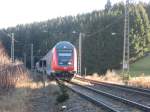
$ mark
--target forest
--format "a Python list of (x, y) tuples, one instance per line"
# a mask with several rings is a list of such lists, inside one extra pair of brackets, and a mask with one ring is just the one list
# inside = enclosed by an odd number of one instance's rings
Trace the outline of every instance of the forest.
[[(78, 47), (79, 35), (80, 33), (84, 34), (82, 38), (82, 73), (86, 67), (88, 75), (95, 72), (100, 73), (105, 73), (109, 69), (120, 69), (122, 66), (123, 51), (124, 23), (124, 3), (120, 2), (113, 5), (111, 4), (110, 0), (108, 0), (106, 6), (105, 4), (105, 9), (91, 12), (91, 13), (82, 14), (74, 16), (59, 17), (45, 21), (40, 22), (36, 22), (29, 24), (21, 24), (14, 27), (10, 27), (6, 29), (0, 29), (0, 39), (5, 46), (7, 50), (9, 55), (10, 55), (11, 44), (11, 40), (6, 34), (14, 33), (15, 41), (15, 59), (19, 59), (23, 61), (26, 56), (27, 65), (30, 69), (30, 65), (31, 59), (30, 57), (31, 53), (31, 43), (33, 46), (34, 64), (51, 49), (57, 42), (62, 41), (69, 41), (75, 45), (78, 51)], [(150, 3), (144, 3), (140, 2), (136, 4), (130, 3), (129, 10), (130, 32), (129, 36), (130, 40), (130, 61), (131, 63), (136, 60), (144, 56), (148, 52), (150, 51)]]

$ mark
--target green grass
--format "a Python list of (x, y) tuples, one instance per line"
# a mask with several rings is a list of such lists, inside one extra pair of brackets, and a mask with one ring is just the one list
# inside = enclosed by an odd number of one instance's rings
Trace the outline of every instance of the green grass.
[(145, 56), (147, 57), (144, 57), (134, 63), (130, 65), (130, 72), (131, 76), (138, 76), (142, 74), (146, 75), (150, 75), (150, 56)]

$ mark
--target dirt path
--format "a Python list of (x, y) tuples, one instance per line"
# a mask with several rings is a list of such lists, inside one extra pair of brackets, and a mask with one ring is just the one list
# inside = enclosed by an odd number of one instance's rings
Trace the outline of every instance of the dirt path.
[(53, 82), (49, 84), (44, 88), (43, 86), (43, 88), (39, 88), (37, 89), (31, 90), (29, 97), (29, 101), (27, 105), (28, 105), (28, 112), (57, 112), (57, 106), (55, 105), (56, 101), (55, 103), (56, 99), (55, 101), (56, 97), (56, 96), (55, 92), (56, 94), (59, 90), (58, 86)]

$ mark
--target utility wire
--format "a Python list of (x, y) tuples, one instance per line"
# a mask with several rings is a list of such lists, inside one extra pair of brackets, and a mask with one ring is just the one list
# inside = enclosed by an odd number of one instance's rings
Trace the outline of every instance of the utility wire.
[[(0, 30), (0, 31), (6, 35), (7, 38), (8, 36), (11, 40), (12, 38), (11, 34), (3, 30)], [(21, 42), (19, 41), (14, 38), (15, 43), (16, 42)]]
[[(116, 23), (120, 21), (117, 20), (124, 19), (124, 17), (126, 16), (122, 15), (116, 20), (113, 20), (115, 21), (107, 25), (103, 28), (91, 34), (86, 33), (84, 34), (88, 37), (90, 37), (94, 35), (103, 31), (111, 26)], [(133, 4), (137, 2), (134, 1), (136, 0), (130, 0), (130, 3), (132, 1)], [(129, 3), (129, 5), (130, 5), (130, 4)]]
[(118, 19), (111, 23), (107, 25), (103, 28), (91, 34), (85, 33), (86, 37), (90, 37), (94, 35), (103, 31), (111, 26), (116, 23), (119, 22), (120, 19), (124, 18), (124, 15), (123, 15), (118, 18)]

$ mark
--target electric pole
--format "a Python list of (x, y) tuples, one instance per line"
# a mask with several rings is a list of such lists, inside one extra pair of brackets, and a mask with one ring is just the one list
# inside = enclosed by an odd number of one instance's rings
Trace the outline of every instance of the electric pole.
[(81, 75), (82, 73), (82, 58), (81, 60), (82, 56), (82, 33), (80, 33), (79, 36), (79, 48), (78, 61), (78, 74)]
[(34, 65), (33, 58), (33, 44), (31, 44), (31, 72), (33, 69), (33, 63)]
[(84, 33), (80, 33), (79, 36), (79, 48), (78, 61), (78, 74), (81, 75), (82, 75), (82, 40), (85, 35)]
[(12, 33), (11, 36), (11, 62), (14, 63), (14, 33)]
[(126, 0), (125, 9), (125, 13), (124, 28), (124, 39), (123, 54), (123, 72), (126, 71), (128, 72), (129, 70), (129, 51), (130, 53), (129, 46), (129, 0)]

